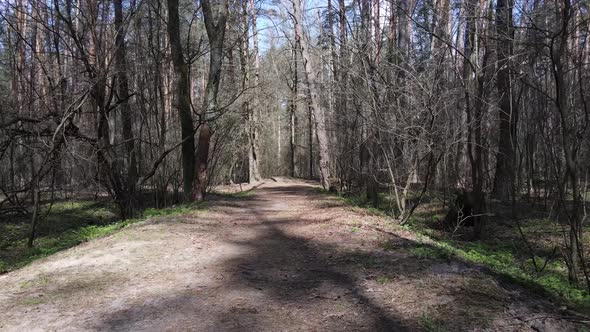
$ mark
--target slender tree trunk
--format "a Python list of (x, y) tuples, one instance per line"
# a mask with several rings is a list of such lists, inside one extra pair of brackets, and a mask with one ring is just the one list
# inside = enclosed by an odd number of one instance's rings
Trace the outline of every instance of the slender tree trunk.
[(292, 83), (291, 88), (290, 111), (290, 139), (289, 162), (289, 171), (291, 177), (295, 177), (297, 173), (296, 170), (296, 114), (298, 102), (298, 88), (299, 84), (298, 75), (298, 46), (295, 44), (292, 49)]
[(32, 248), (35, 240), (38, 226), (39, 213), (40, 199), (40, 192), (39, 188), (37, 183), (37, 185), (34, 189), (33, 198), (33, 208), (31, 220), (31, 226), (29, 236), (27, 243), (27, 248)]
[[(261, 106), (259, 100), (259, 74), (260, 68), (258, 39), (257, 22), (257, 15), (254, 0), (250, 0), (250, 13), (253, 35), (254, 70), (254, 78), (253, 82), (254, 88), (254, 96), (253, 101), (254, 107), (249, 107), (248, 111), (249, 117), (249, 125), (250, 129), (249, 138), (250, 143), (249, 152), (249, 183), (260, 181), (261, 177), (259, 169), (259, 157), (258, 130), (259, 122), (258, 115)], [(246, 36), (248, 36), (247, 23), (246, 24)], [(247, 7), (246, 2), (243, 6)], [(248, 57), (246, 61), (250, 61)], [(248, 43), (247, 38), (246, 39), (246, 43)]]
[[(463, 79), (465, 87), (465, 110), (467, 118), (467, 144), (466, 142), (467, 156), (470, 164), (471, 176), (471, 183), (473, 194), (476, 199), (473, 209), (473, 214), (478, 215), (484, 212), (485, 206), (485, 202), (483, 194), (482, 135), (482, 123), (484, 99), (485, 92), (484, 89), (485, 70), (482, 74), (481, 69), (486, 70), (487, 66), (486, 62), (489, 54), (487, 48), (484, 49), (483, 64), (479, 65), (479, 50), (482, 45), (481, 36), (478, 32), (480, 28), (476, 19), (480, 10), (477, 1), (473, 0), (468, 0), (465, 4), (467, 19), (465, 30), (465, 39), (463, 69)], [(478, 238), (483, 227), (484, 217), (475, 217), (475, 222), (474, 237)]]
[(580, 214), (581, 202), (581, 196), (579, 184), (577, 153), (579, 143), (576, 143), (576, 135), (569, 123), (570, 108), (568, 104), (568, 99), (570, 95), (567, 79), (568, 63), (567, 57), (570, 28), (570, 22), (572, 18), (572, 9), (570, 0), (556, 1), (558, 8), (559, 33), (556, 37), (555, 47), (552, 51), (551, 57), (553, 62), (553, 74), (555, 81), (555, 89), (556, 95), (555, 102), (559, 116), (563, 154), (565, 165), (564, 190), (561, 194), (562, 208), (567, 210), (568, 181), (572, 196), (571, 210), (566, 212), (570, 228), (566, 256), (567, 256), (568, 274), (570, 281), (577, 283), (579, 279), (580, 267), (580, 262), (584, 263), (582, 259), (583, 252), (582, 248), (583, 230)]
[(117, 73), (117, 92), (120, 103), (119, 103), (122, 126), (122, 135), (126, 151), (124, 170), (126, 173), (126, 197), (127, 203), (125, 204), (127, 211), (126, 216), (134, 216), (137, 203), (136, 198), (136, 184), (138, 175), (132, 121), (131, 109), (129, 103), (130, 98), (127, 71), (127, 60), (125, 40), (125, 27), (123, 23), (123, 7), (122, 0), (114, 0), (115, 22), (116, 35), (115, 40), (116, 49), (115, 54), (115, 66)]
[(510, 59), (512, 55), (513, 24), (512, 13), (512, 0), (497, 0), (496, 7), (496, 23), (497, 47), (496, 52), (498, 60), (497, 88), (500, 95), (499, 110), (499, 137), (498, 152), (496, 156), (496, 170), (493, 189), (493, 194), (504, 201), (506, 201), (510, 198), (514, 179), (514, 148), (515, 120), (517, 111), (516, 104), (512, 100), (512, 81), (510, 77)]

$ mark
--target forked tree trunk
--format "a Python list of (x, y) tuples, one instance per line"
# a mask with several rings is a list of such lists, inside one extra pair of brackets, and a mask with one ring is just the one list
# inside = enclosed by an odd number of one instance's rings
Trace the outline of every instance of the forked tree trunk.
[(209, 0), (203, 0), (201, 1), (210, 49), (210, 57), (208, 79), (205, 94), (204, 114), (201, 114), (201, 125), (198, 143), (197, 162), (197, 175), (194, 184), (192, 198), (201, 202), (205, 197), (206, 191), (208, 184), (208, 158), (210, 143), (212, 132), (210, 125), (210, 119), (215, 116), (218, 110), (217, 98), (218, 94), (221, 74), (223, 55), (223, 44), (225, 32), (228, 4), (227, 0), (218, 5), (217, 18), (214, 17), (213, 10)]

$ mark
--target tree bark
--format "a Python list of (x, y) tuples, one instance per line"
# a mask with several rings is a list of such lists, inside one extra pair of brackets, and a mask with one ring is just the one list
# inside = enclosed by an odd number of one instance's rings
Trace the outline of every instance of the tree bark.
[(299, 86), (297, 57), (298, 49), (297, 45), (295, 44), (292, 49), (292, 83), (291, 87), (290, 110), (290, 139), (289, 162), (289, 170), (291, 178), (296, 176), (296, 160), (295, 162), (296, 154), (296, 115), (298, 100), (298, 86)]
[[(249, 135), (249, 183), (260, 181), (261, 177), (259, 169), (259, 164), (258, 131), (259, 122), (258, 117), (259, 109), (261, 105), (258, 98), (259, 84), (259, 65), (260, 67), (258, 40), (257, 21), (256, 10), (254, 0), (250, 0), (250, 13), (253, 35), (254, 70), (254, 75), (253, 86), (254, 96), (253, 101), (254, 107), (248, 107)], [(246, 22), (246, 36), (248, 36), (248, 30), (247, 21)], [(246, 46), (248, 43), (248, 38), (246, 38)], [(249, 56), (246, 57), (249, 64)], [(243, 7), (247, 7), (246, 2)], [(244, 18), (247, 20), (247, 16)]]
[(174, 82), (176, 102), (181, 124), (181, 137), (183, 141), (181, 148), (182, 158), (183, 180), (183, 185), (184, 199), (190, 202), (194, 178), (195, 178), (194, 129), (191, 107), (190, 94), (189, 71), (188, 65), (184, 58), (180, 35), (179, 8), (179, 0), (167, 0), (168, 6), (168, 23), (167, 27), (171, 50), (172, 60), (176, 77)]
[(193, 198), (198, 201), (204, 200), (208, 184), (208, 159), (209, 149), (212, 132), (210, 125), (210, 121), (216, 114), (218, 110), (217, 98), (218, 94), (221, 74), (223, 55), (223, 44), (224, 40), (228, 7), (227, 0), (218, 5), (217, 18), (214, 17), (214, 13), (209, 0), (201, 0), (206, 29), (210, 47), (209, 64), (209, 70), (203, 108), (204, 112), (201, 116), (201, 125), (198, 144), (197, 161), (197, 174), (193, 189)]
[(496, 22), (497, 48), (496, 50), (498, 62), (497, 80), (496, 80), (498, 92), (500, 96), (499, 109), (499, 137), (498, 152), (496, 155), (496, 170), (493, 189), (493, 194), (505, 202), (510, 198), (514, 183), (514, 159), (515, 155), (514, 151), (515, 139), (515, 122), (517, 111), (516, 104), (512, 100), (512, 84), (510, 76), (510, 59), (512, 55), (513, 24), (512, 11), (512, 0), (498, 0), (496, 4)]
[(123, 21), (123, 7), (122, 0), (114, 0), (115, 24), (116, 33), (115, 42), (116, 49), (115, 52), (115, 66), (117, 73), (117, 83), (116, 87), (118, 96), (120, 102), (119, 106), (122, 125), (122, 135), (126, 152), (125, 159), (125, 164), (123, 168), (126, 173), (126, 194), (128, 202), (125, 205), (127, 210), (126, 215), (133, 216), (137, 207), (136, 192), (136, 184), (138, 176), (133, 130), (132, 117), (129, 101), (131, 97), (129, 93), (129, 86), (127, 72), (127, 60), (125, 40), (126, 28)]
[(303, 62), (304, 76), (307, 89), (308, 104), (312, 114), (316, 133), (316, 137), (318, 141), (319, 155), (320, 182), (324, 189), (329, 189), (330, 169), (329, 143), (325, 125), (325, 119), (324, 112), (319, 108), (317, 87), (315, 86), (317, 79), (311, 63), (311, 58), (309, 52), (309, 44), (308, 40), (304, 34), (302, 24), (302, 17), (301, 4), (300, 0), (293, 0), (295, 31), (295, 38), (299, 45)]

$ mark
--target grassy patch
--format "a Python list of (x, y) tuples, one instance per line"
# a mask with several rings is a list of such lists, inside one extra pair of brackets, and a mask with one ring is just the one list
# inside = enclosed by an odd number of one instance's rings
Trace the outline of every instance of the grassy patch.
[(415, 256), (420, 259), (431, 259), (448, 260), (453, 256), (452, 251), (450, 251), (445, 248), (433, 246), (434, 247), (426, 246), (419, 246), (411, 249), (410, 252)]
[(163, 216), (170, 216), (186, 214), (192, 212), (196, 210), (201, 210), (205, 208), (205, 202), (197, 202), (199, 203), (186, 204), (164, 208), (159, 209), (151, 208), (144, 210), (143, 215), (146, 218), (156, 217)]
[[(357, 212), (370, 215), (381, 216), (393, 215), (392, 207), (388, 199), (381, 198), (378, 206), (375, 206), (364, 197), (353, 195), (345, 195), (338, 193), (331, 192), (322, 188), (314, 188), (313, 190), (317, 193), (330, 196), (337, 197), (340, 201), (349, 206), (356, 208), (361, 208)], [(380, 197), (385, 197), (387, 196), (382, 196), (380, 193)]]
[(90, 225), (71, 230), (66, 231), (60, 234), (56, 234), (49, 236), (40, 237), (36, 239), (35, 244), (32, 248), (26, 248), (26, 240), (20, 240), (15, 242), (12, 247), (12, 261), (5, 266), (5, 270), (12, 270), (24, 266), (37, 259), (43, 258), (65, 249), (69, 248), (90, 240), (110, 235), (134, 222), (139, 221), (136, 219), (117, 222), (102, 226), (96, 225)]
[[(532, 259), (523, 255), (521, 250), (514, 245), (520, 241), (517, 231), (510, 229), (510, 236), (498, 233), (496, 242), (464, 242), (450, 238), (442, 231), (430, 227), (440, 225), (440, 221), (444, 218), (445, 212), (439, 204), (432, 204), (423, 204), (413, 215), (408, 226), (403, 227), (414, 232), (424, 239), (424, 244), (411, 249), (411, 253), (418, 258), (425, 259), (437, 259), (448, 260), (454, 258), (469, 263), (487, 267), (492, 273), (528, 288), (538, 292), (543, 292), (554, 299), (565, 302), (571, 306), (584, 310), (590, 309), (590, 293), (581, 285), (574, 285), (569, 282), (567, 276), (567, 269), (562, 261), (552, 261), (542, 272), (538, 272), (533, 268)], [(560, 227), (545, 220), (533, 221), (523, 225), (523, 231), (529, 234), (530, 238), (536, 239), (533, 245), (545, 242), (541, 237), (545, 236), (549, 233), (559, 234)], [(342, 201), (349, 205), (362, 208), (365, 212), (383, 215), (385, 210), (370, 205), (364, 199), (352, 196), (348, 197), (336, 195)], [(370, 257), (360, 255), (353, 260), (366, 268), (373, 265)], [(382, 246), (384, 250), (395, 250), (396, 246), (386, 241)], [(317, 187), (316, 192), (333, 196), (334, 194)], [(585, 239), (590, 239), (590, 224), (587, 230)], [(545, 257), (536, 257), (537, 263), (544, 261)], [(438, 330), (423, 327), (427, 330)]]
[(466, 261), (487, 266), (493, 271), (521, 284), (535, 288), (544, 290), (555, 298), (562, 298), (576, 306), (590, 308), (590, 295), (588, 291), (576, 285), (571, 284), (564, 273), (565, 268), (561, 262), (555, 262), (548, 267), (545, 271), (539, 273), (533, 270), (529, 264), (523, 264), (517, 259), (511, 251), (504, 249), (497, 250), (490, 248), (483, 244), (477, 243), (467, 243), (453, 248), (456, 255)]
[(23, 300), (21, 303), (22, 305), (27, 306), (34, 306), (47, 302), (47, 299), (44, 297), (31, 297), (33, 298), (28, 298)]
[(228, 198), (244, 198), (248, 197), (252, 195), (254, 189), (250, 189), (248, 190), (244, 190), (236, 192), (226, 193), (219, 193), (217, 192), (214, 194), (219, 195)]
[(419, 324), (424, 331), (431, 332), (445, 332), (447, 331), (444, 327), (441, 321), (438, 320), (434, 318), (430, 315), (426, 313), (424, 313), (419, 317), (418, 322)]
[(120, 221), (116, 221), (115, 207), (108, 203), (87, 201), (56, 202), (39, 226), (38, 235), (32, 248), (28, 248), (26, 244), (29, 231), (29, 225), (27, 220), (14, 220), (0, 223), (0, 273), (16, 269), (28, 264), (33, 261), (88, 241), (115, 233), (133, 223), (146, 218), (164, 216), (185, 214), (204, 207), (203, 203), (183, 205), (160, 209), (145, 209), (142, 219), (131, 219)]
[(385, 276), (379, 276), (376, 280), (379, 284), (383, 285), (391, 282), (391, 279), (389, 277)]
[(537, 291), (543, 291), (556, 299), (564, 300), (575, 307), (584, 308), (590, 308), (590, 294), (581, 286), (571, 284), (567, 279), (563, 262), (553, 262), (542, 272), (537, 272), (530, 266), (533, 264), (525, 264), (515, 257), (513, 252), (505, 248), (493, 248), (480, 242), (464, 242), (448, 240), (444, 241), (438, 241), (430, 240), (431, 244), (419, 246), (410, 250), (417, 258), (446, 259), (456, 258), (466, 262), (485, 266), (495, 273), (525, 287), (531, 288)]
[(42, 275), (34, 279), (25, 281), (20, 284), (20, 288), (23, 289), (28, 289), (32, 287), (43, 285), (49, 283), (50, 279), (47, 275)]
[[(442, 231), (431, 226), (438, 226), (444, 217), (446, 211), (441, 208), (440, 204), (422, 204), (420, 209), (415, 212), (411, 219), (408, 227), (404, 227), (427, 239), (424, 245), (410, 249), (413, 255), (421, 259), (431, 259), (448, 260), (454, 258), (470, 263), (484, 266), (494, 273), (511, 281), (536, 291), (544, 292), (555, 299), (564, 301), (572, 306), (584, 309), (590, 309), (590, 293), (581, 285), (574, 285), (569, 282), (567, 276), (567, 270), (563, 261), (553, 261), (541, 272), (537, 272), (533, 267), (532, 259), (523, 255), (522, 248), (518, 249), (515, 245), (519, 240), (517, 231), (511, 230), (509, 236), (501, 235), (494, 243), (482, 242), (464, 242), (450, 238)], [(380, 197), (381, 204), (377, 207), (372, 205), (364, 199), (354, 196), (335, 195), (343, 202), (349, 205), (362, 208), (365, 213), (381, 215), (387, 214), (391, 215), (391, 202), (387, 196)], [(540, 237), (549, 233), (559, 234), (560, 230), (559, 226), (543, 220), (533, 221), (523, 226), (523, 231), (533, 238), (538, 239), (535, 244), (541, 245), (546, 243)], [(387, 242), (382, 245), (384, 250), (395, 250), (395, 245)], [(546, 257), (536, 257), (537, 266), (542, 265)], [(324, 190), (318, 187), (317, 192), (323, 194), (336, 195)], [(590, 239), (590, 233), (585, 236)], [(357, 232), (356, 228), (350, 231)]]
[(388, 241), (383, 243), (382, 242), (381, 247), (386, 251), (392, 251), (397, 249), (399, 247), (395, 243), (391, 241)]

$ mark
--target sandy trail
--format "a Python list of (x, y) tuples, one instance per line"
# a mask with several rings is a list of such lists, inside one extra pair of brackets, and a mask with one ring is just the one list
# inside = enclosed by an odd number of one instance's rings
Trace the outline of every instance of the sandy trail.
[(335, 199), (316, 194), (309, 182), (268, 182), (244, 198), (214, 198), (207, 210), (181, 216), (155, 218), (128, 228), (114, 235), (87, 243), (36, 262), (20, 270), (0, 276), (0, 331), (76, 331), (80, 330), (151, 331), (382, 331), (427, 330), (443, 326), (448, 330), (535, 331), (574, 331), (581, 327), (571, 320), (572, 312), (565, 312), (531, 293), (496, 279), (481, 268), (461, 262), (418, 259), (412, 249), (424, 245), (410, 233), (391, 226), (389, 221), (355, 212)]

